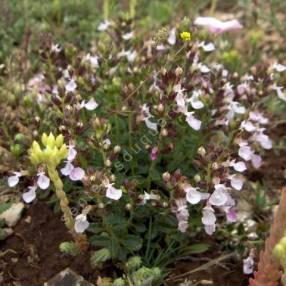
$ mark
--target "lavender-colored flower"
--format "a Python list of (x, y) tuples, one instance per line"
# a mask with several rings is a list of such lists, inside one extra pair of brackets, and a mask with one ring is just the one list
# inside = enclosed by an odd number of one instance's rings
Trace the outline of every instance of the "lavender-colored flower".
[(205, 27), (210, 33), (215, 34), (220, 34), (226, 32), (236, 30), (244, 28), (243, 27), (238, 20), (222, 21), (218, 19), (211, 17), (199, 17), (195, 19), (194, 23), (195, 25)]
[(115, 189), (117, 188), (113, 187), (113, 184), (108, 183), (107, 185), (106, 183), (106, 197), (111, 199), (114, 200), (119, 200), (122, 196), (122, 190), (120, 189)]

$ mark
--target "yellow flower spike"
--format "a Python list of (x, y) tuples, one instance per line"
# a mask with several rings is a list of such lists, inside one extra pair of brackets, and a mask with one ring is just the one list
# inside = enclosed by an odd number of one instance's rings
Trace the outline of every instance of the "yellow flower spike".
[(191, 39), (191, 33), (189, 32), (182, 32), (181, 31), (180, 36), (183, 41), (190, 41)]
[(47, 147), (50, 147), (52, 149), (55, 145), (55, 138), (53, 134), (51, 133), (50, 133), (47, 140)]
[(64, 140), (64, 136), (61, 134), (57, 136), (56, 139), (55, 143), (58, 148), (60, 148), (63, 144)]
[(47, 145), (48, 137), (46, 133), (43, 133), (42, 136), (41, 140), (44, 146), (45, 145), (46, 146)]

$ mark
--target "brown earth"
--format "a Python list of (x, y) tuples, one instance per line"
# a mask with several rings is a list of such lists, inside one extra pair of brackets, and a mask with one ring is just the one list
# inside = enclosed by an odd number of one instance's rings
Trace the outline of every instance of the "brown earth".
[[(69, 267), (89, 281), (95, 283), (98, 276), (98, 272), (91, 268), (88, 254), (83, 254), (76, 257), (68, 257), (62, 254), (59, 250), (59, 244), (64, 241), (72, 241), (71, 237), (61, 220), (59, 215), (55, 215), (49, 206), (42, 202), (37, 202), (28, 208), (24, 217), (17, 225), (14, 230), (14, 235), (13, 235), (0, 244), (0, 273), (2, 273), (4, 279), (0, 284), (2, 286), (39, 286), (59, 272), (67, 267)], [(31, 222), (27, 222), (30, 216)]]

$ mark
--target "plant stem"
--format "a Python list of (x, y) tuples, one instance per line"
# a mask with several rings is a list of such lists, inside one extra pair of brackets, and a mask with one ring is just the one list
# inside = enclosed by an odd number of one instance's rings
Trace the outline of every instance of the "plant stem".
[(137, 0), (130, 0), (130, 15), (131, 19), (134, 19), (136, 14), (136, 10)]
[(88, 244), (87, 239), (85, 235), (76, 233), (74, 229), (74, 221), (71, 210), (69, 207), (69, 202), (65, 192), (63, 190), (63, 185), (62, 181), (59, 176), (57, 170), (52, 166), (48, 165), (47, 167), (49, 176), (55, 187), (55, 191), (56, 195), (60, 201), (60, 206), (64, 216), (65, 225), (71, 233), (75, 241), (81, 250), (85, 250), (87, 248)]
[(103, 12), (104, 20), (107, 20), (109, 16), (109, 0), (104, 0), (103, 3)]

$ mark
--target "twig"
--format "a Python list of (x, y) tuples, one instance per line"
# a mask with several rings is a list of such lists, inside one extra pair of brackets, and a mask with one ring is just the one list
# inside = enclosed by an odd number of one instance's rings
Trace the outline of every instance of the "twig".
[(171, 281), (176, 281), (180, 280), (185, 277), (196, 272), (203, 271), (213, 266), (218, 264), (222, 261), (226, 260), (236, 255), (234, 253), (230, 253), (230, 254), (223, 255), (204, 264), (194, 269), (184, 273), (170, 278), (166, 280), (166, 282)]

